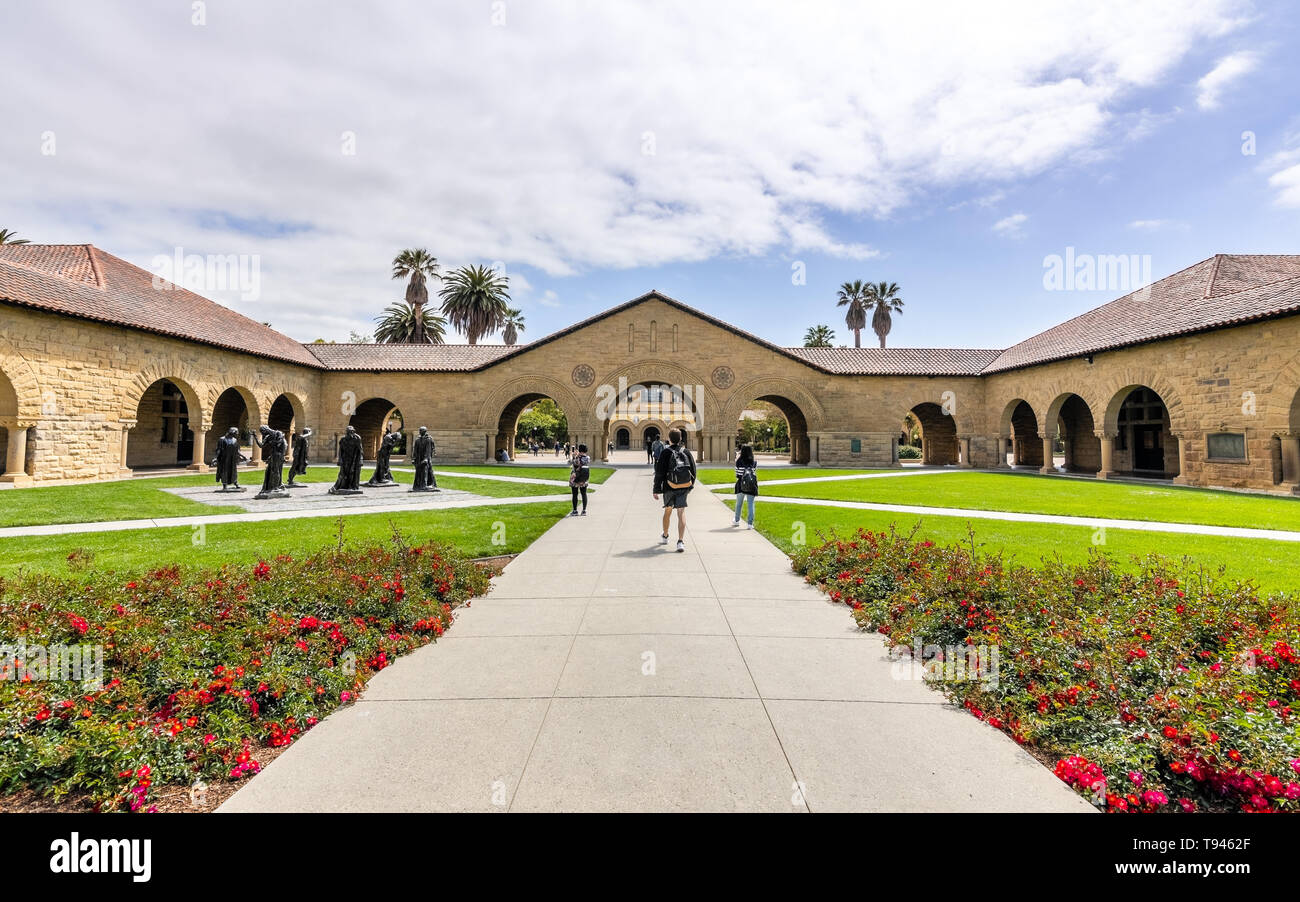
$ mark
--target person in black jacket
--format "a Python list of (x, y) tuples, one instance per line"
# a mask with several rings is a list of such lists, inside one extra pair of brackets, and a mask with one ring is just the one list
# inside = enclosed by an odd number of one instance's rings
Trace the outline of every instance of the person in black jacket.
[(739, 527), (742, 507), (747, 501), (748, 507), (747, 528), (753, 529), (754, 521), (754, 507), (758, 492), (758, 482), (756, 474), (756, 462), (751, 445), (745, 443), (740, 449), (735, 466), (736, 477), (735, 494), (735, 507), (733, 525)]
[(672, 513), (675, 508), (678, 515), (678, 531), (677, 552), (684, 552), (685, 514), (688, 493), (695, 483), (697, 475), (696, 463), (690, 451), (683, 443), (684, 435), (682, 429), (674, 428), (669, 431), (670, 445), (663, 449), (655, 463), (653, 497), (657, 500), (663, 494), (663, 514), (660, 544), (667, 544), (669, 540), (668, 534)]

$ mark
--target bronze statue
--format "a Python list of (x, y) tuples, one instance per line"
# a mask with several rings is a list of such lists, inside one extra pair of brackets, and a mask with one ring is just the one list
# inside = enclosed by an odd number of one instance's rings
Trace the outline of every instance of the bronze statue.
[(309, 440), (313, 433), (310, 427), (305, 427), (301, 434), (294, 433), (292, 444), (293, 457), (289, 472), (287, 486), (291, 488), (299, 486), (303, 483), (295, 483), (295, 476), (305, 475), (307, 471), (309, 455)]
[(373, 487), (379, 487), (397, 485), (397, 483), (393, 478), (390, 467), (390, 460), (393, 449), (402, 437), (401, 433), (393, 430), (386, 426), (380, 446), (377, 452), (375, 470), (367, 485)]
[(433, 457), (435, 450), (435, 444), (426, 427), (420, 426), (418, 436), (413, 443), (412, 458), (415, 469), (414, 485), (409, 491), (416, 492), (436, 492), (441, 490), (437, 487), (436, 478), (433, 469)]
[(284, 463), (287, 449), (287, 443), (283, 433), (264, 425), (260, 427), (261, 439), (255, 433), (251, 438), (263, 451), (266, 466), (262, 488), (255, 498), (260, 499), (287, 497), (290, 493), (282, 483)]
[(225, 435), (218, 439), (212, 464), (216, 470), (215, 478), (222, 486), (220, 491), (242, 492), (246, 489), (238, 485), (238, 467), (240, 460), (239, 428), (231, 426)]
[(351, 495), (362, 494), (359, 484), (362, 462), (362, 440), (353, 427), (349, 425), (338, 443), (338, 456), (339, 472), (334, 486), (329, 490), (329, 494), (342, 495)]

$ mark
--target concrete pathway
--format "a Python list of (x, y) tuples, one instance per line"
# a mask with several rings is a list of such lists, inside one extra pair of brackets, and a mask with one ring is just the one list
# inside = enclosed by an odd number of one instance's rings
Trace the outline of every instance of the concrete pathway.
[(692, 494), (685, 554), (658, 544), (660, 506), (650, 498), (650, 472), (627, 469), (612, 476), (593, 499), (589, 517), (562, 519), (506, 568), (487, 595), (462, 612), (444, 639), (403, 658), (374, 677), (359, 701), (324, 720), (226, 802), (221, 811), (1090, 811), (1092, 807), (1006, 737), (950, 705), (918, 679), (897, 679), (880, 637), (858, 632), (846, 608), (835, 606), (791, 571), (787, 557), (755, 531), (732, 528), (728, 506), (702, 489)]

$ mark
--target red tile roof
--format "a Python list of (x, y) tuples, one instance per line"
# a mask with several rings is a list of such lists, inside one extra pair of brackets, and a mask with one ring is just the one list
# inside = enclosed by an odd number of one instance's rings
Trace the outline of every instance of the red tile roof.
[(90, 245), (0, 245), (0, 301), (48, 311), (137, 329), (317, 368), (320, 363), (295, 340), (206, 298), (166, 282), (167, 290), (155, 288), (153, 274)]
[(1300, 255), (1217, 255), (1040, 333), (1004, 351), (984, 369), (987, 374), (1134, 345), (1284, 315), (1300, 313)]
[(356, 343), (313, 343), (304, 345), (324, 367), (331, 370), (358, 371), (460, 372), (477, 370), (524, 346), (443, 344), (435, 345)]
[(859, 375), (977, 375), (1002, 351), (995, 349), (878, 348), (822, 347), (818, 348), (789, 348), (790, 353), (829, 372)]

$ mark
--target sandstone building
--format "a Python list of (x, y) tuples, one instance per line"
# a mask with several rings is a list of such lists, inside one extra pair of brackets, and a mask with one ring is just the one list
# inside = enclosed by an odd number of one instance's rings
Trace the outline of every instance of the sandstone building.
[(538, 398), (551, 397), (566, 413), (570, 435), (603, 456), (608, 443), (639, 448), (648, 434), (683, 424), (704, 461), (730, 460), (740, 414), (756, 400), (770, 401), (788, 418), (794, 462), (859, 467), (895, 466), (902, 419), (911, 411), (922, 426), (925, 464), (987, 468), (1023, 467), (1052, 472), (1173, 478), (1177, 483), (1295, 493), (1300, 485), (1300, 256), (1217, 255), (1006, 349), (782, 348), (654, 291), (523, 346), (303, 344), (184, 289), (154, 285), (153, 275), (90, 245), (0, 245), (0, 481), (18, 485), (117, 478), (145, 468), (207, 465), (217, 436), (230, 427), (316, 430), (315, 461), (330, 462), (334, 443), (349, 423), (359, 429), (370, 457), (387, 421), (431, 428), (441, 463), (486, 461), (512, 442), (519, 414)]

